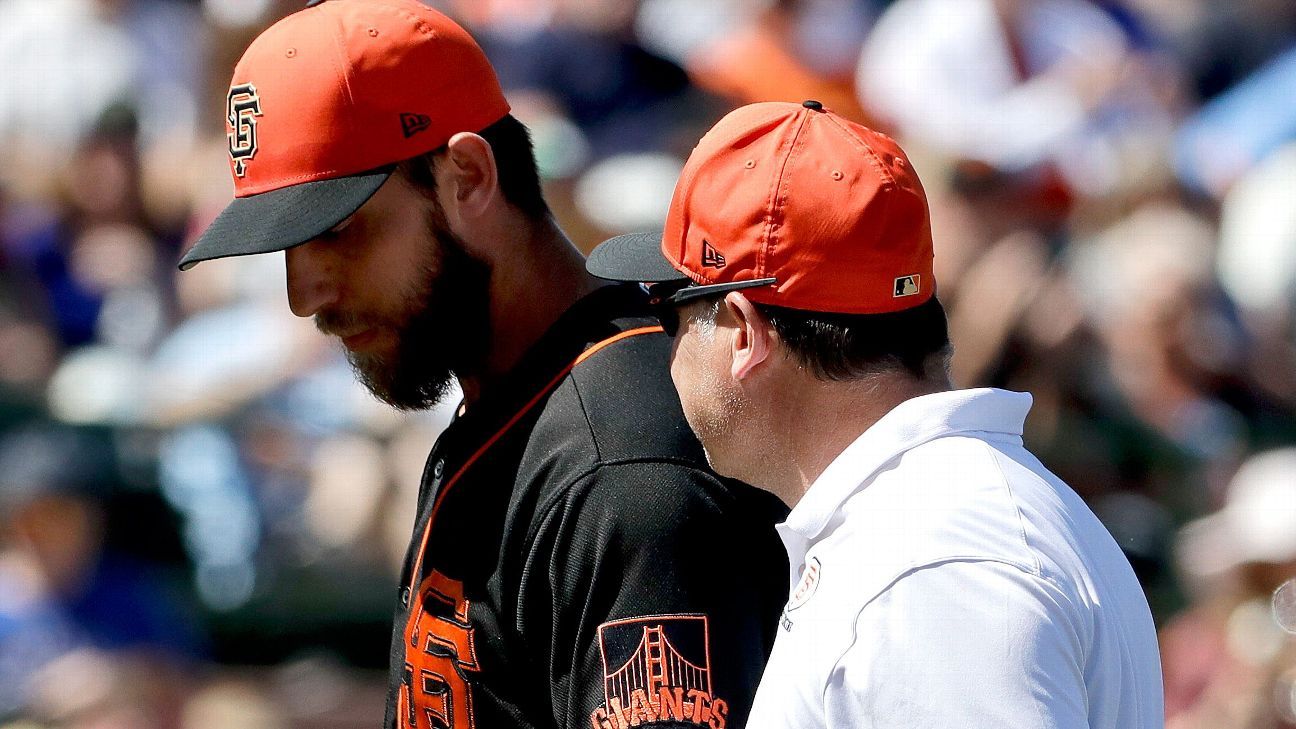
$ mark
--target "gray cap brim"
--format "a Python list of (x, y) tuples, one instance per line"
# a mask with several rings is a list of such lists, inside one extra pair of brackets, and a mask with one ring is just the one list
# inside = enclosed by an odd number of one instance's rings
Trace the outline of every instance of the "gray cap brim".
[(769, 278), (700, 285), (674, 267), (661, 253), (661, 233), (632, 233), (611, 238), (594, 249), (587, 261), (586, 268), (590, 274), (606, 280), (652, 284), (675, 282), (682, 286), (668, 298), (677, 303), (725, 292), (775, 284), (776, 278)]
[(273, 252), (287, 249), (306, 242), (333, 228), (361, 207), (386, 181), (394, 170), (394, 166), (367, 173), (334, 179), (308, 182), (233, 200), (184, 255), (179, 264), (180, 270), (187, 270), (202, 261), (220, 258)]
[(586, 263), (587, 272), (605, 280), (642, 283), (660, 283), (670, 281), (687, 281), (688, 277), (673, 267), (661, 253), (661, 243), (662, 237), (660, 233), (634, 233), (614, 237), (604, 242), (593, 250)]

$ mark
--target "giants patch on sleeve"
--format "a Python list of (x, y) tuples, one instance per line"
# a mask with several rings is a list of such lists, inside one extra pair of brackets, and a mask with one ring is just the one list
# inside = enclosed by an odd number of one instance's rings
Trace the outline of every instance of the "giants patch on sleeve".
[(710, 664), (708, 618), (704, 615), (660, 615), (617, 620), (598, 626), (604, 677), (604, 705), (597, 707), (590, 716), (593, 729), (622, 729), (662, 722), (688, 722), (712, 729), (725, 729), (728, 704), (713, 694)]

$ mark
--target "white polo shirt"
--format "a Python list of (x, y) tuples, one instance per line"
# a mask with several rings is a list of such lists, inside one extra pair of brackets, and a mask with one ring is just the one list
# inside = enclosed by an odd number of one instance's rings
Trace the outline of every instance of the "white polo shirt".
[(1021, 436), (1031, 396), (1002, 390), (978, 389), (931, 394), (904, 402), (863, 433), (818, 478), (779, 529), (789, 556), (794, 586), (747, 725), (750, 729), (873, 728), (1144, 729), (1163, 726), (1162, 678), (1154, 625), (1142, 589), (1115, 541), (1079, 497), (1024, 449)]

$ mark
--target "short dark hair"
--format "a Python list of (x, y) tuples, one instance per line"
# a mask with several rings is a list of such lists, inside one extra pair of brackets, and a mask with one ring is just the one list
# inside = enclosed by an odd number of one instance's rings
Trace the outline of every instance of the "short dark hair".
[[(491, 146), (496, 162), (499, 183), (504, 199), (534, 221), (550, 217), (550, 210), (543, 196), (539, 173), (529, 129), (510, 114), (477, 133)], [(397, 171), (417, 187), (430, 196), (435, 193), (436, 183), (433, 168), (436, 157), (443, 153), (447, 147), (443, 146), (420, 156), (405, 160), (398, 165)]]
[(814, 312), (760, 304), (756, 305), (792, 354), (819, 379), (831, 381), (848, 381), (887, 371), (900, 369), (919, 379), (946, 377), (951, 347), (945, 310), (933, 295), (925, 304), (895, 313), (856, 315)]

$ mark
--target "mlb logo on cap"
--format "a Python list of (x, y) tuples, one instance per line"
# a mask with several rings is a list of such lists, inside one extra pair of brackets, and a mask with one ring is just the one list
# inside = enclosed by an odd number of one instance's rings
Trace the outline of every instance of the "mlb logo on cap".
[(917, 296), (921, 291), (920, 283), (921, 279), (920, 274), (900, 277), (895, 280), (895, 284), (894, 297)]

